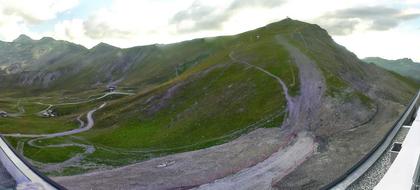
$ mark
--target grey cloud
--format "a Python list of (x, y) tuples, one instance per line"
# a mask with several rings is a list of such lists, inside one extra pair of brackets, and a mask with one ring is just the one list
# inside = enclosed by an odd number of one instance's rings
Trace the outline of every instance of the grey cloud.
[[(195, 1), (188, 9), (180, 11), (174, 15), (170, 21), (170, 24), (174, 24), (177, 25), (177, 32), (183, 33), (184, 32), (188, 32), (206, 30), (212, 30), (219, 29), (225, 21), (235, 14), (235, 12), (245, 8), (252, 7), (259, 7), (266, 8), (277, 7), (283, 4), (284, 0), (234, 0), (226, 9), (220, 10), (216, 7), (211, 7), (203, 4), (199, 1)], [(192, 21), (193, 26), (188, 28), (181, 28), (180, 25), (183, 21)]]
[(83, 24), (83, 26), (85, 30), (85, 34), (89, 37), (93, 39), (115, 38), (130, 38), (133, 34), (132, 32), (128, 31), (126, 31), (114, 28), (103, 22), (97, 22), (95, 18), (93, 17), (88, 18)]
[(347, 35), (352, 33), (355, 29), (356, 25), (360, 23), (358, 20), (345, 20), (347, 21), (343, 21), (330, 24), (325, 24), (322, 26), (328, 29), (329, 33), (336, 35)]
[(379, 20), (374, 20), (369, 28), (373, 30), (383, 31), (388, 30), (392, 28), (397, 27), (399, 25), (399, 21), (395, 19), (377, 19)]
[(277, 7), (283, 4), (284, 1), (282, 0), (234, 0), (230, 6), (230, 9), (233, 10), (250, 7), (257, 7), (270, 8)]
[(23, 11), (19, 9), (8, 7), (7, 7), (1, 11), (4, 13), (2, 14), (7, 15), (12, 15), (20, 17), (27, 22), (31, 24), (37, 24), (43, 21), (31, 15), (26, 13)]
[(388, 30), (397, 27), (401, 23), (405, 21), (415, 19), (420, 17), (420, 14), (403, 14), (403, 10), (392, 8), (380, 6), (375, 6), (371, 7), (356, 7), (337, 11), (333, 12), (327, 13), (315, 19), (314, 21), (327, 29), (331, 34), (338, 35), (346, 35), (352, 33), (355, 29), (358, 24), (362, 22), (367, 22), (369, 30), (375, 30), (379, 31)]
[(359, 7), (351, 8), (335, 12), (335, 13), (332, 14), (337, 16), (335, 17), (344, 18), (381, 18), (382, 16), (395, 15), (400, 13), (401, 11), (397, 9), (379, 6), (374, 6), (376, 7)]
[(210, 7), (202, 4), (196, 1), (191, 5), (189, 9), (181, 11), (175, 14), (171, 20), (171, 24), (179, 24), (184, 21), (188, 20), (192, 20), (194, 23), (194, 27), (192, 28), (188, 28), (184, 29), (182, 28), (178, 28), (179, 32), (188, 32), (192, 30), (195, 30), (195, 28), (200, 28), (204, 30), (211, 29), (215, 29), (220, 28), (221, 24), (220, 20), (224, 20), (230, 17), (230, 13), (226, 12), (222, 13), (216, 13), (216, 10), (217, 11), (215, 7)]

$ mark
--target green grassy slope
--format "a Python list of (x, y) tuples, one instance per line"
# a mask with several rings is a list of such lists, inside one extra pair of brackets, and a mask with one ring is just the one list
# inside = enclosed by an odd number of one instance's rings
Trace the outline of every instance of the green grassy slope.
[[(95, 114), (96, 124), (92, 130), (74, 136), (96, 145), (117, 148), (149, 150), (172, 149), (158, 154), (164, 154), (201, 148), (229, 141), (243, 134), (259, 127), (278, 127), (282, 124), (285, 113), (286, 102), (280, 84), (274, 79), (264, 73), (240, 63), (232, 61), (229, 56), (232, 52), (240, 59), (261, 67), (283, 79), (291, 90), (291, 94), (297, 94), (299, 88), (298, 71), (285, 49), (276, 43), (275, 35), (265, 31), (252, 31), (235, 36), (221, 37), (194, 40), (175, 44), (143, 47), (136, 47), (123, 50), (102, 45), (101, 49), (94, 48), (87, 54), (94, 57), (82, 74), (77, 74), (70, 80), (58, 79), (50, 89), (46, 89), (45, 93), (56, 96), (64, 90), (53, 90), (64, 83), (77, 89), (80, 85), (74, 86), (78, 81), (89, 80), (98, 77), (97, 73), (103, 65), (107, 68), (120, 59), (118, 54), (128, 55), (122, 57), (135, 57), (130, 60), (135, 62), (129, 71), (125, 72), (125, 79), (119, 85), (138, 88), (138, 95), (126, 97), (120, 97), (108, 102), (107, 106)], [(100, 102), (93, 102), (88, 104), (59, 106), (53, 106), (60, 113), (58, 119), (68, 119), (73, 122), (77, 115), (87, 111), (91, 107), (99, 106)], [(99, 151), (87, 157), (86, 160), (106, 160), (113, 156)], [(25, 150), (25, 155), (38, 160), (42, 155), (42, 151), (36, 149), (36, 156), (31, 156), (34, 152), (33, 148)], [(43, 120), (49, 122), (55, 119), (34, 119), (38, 126), (43, 125)], [(142, 51), (148, 54), (140, 59), (135, 55)], [(68, 149), (62, 149), (70, 155), (75, 151)], [(104, 48), (108, 53), (103, 55), (94, 51), (102, 52)], [(0, 126), (6, 126), (6, 121), (0, 121)], [(136, 160), (146, 158), (138, 155)], [(126, 163), (122, 161), (118, 165)], [(97, 60), (107, 60), (102, 62)], [(19, 126), (19, 122), (14, 125)]]
[[(118, 101), (98, 113), (99, 122), (93, 131), (80, 135), (92, 142), (109, 146), (147, 149), (186, 146), (193, 144), (208, 143), (209, 139), (216, 143), (228, 134), (268, 121), (259, 127), (267, 127), (280, 126), (283, 119), (285, 104), (284, 95), (278, 82), (272, 78), (257, 70), (231, 60), (229, 54), (233, 52), (240, 58), (263, 68), (285, 80), (286, 84), (290, 87), (292, 94), (297, 94), (299, 88), (298, 71), (290, 59), (286, 50), (276, 43), (275, 34), (265, 30), (258, 30), (230, 37), (222, 37), (210, 39), (202, 39), (166, 46), (162, 48), (166, 52), (164, 57), (175, 55), (173, 61), (185, 59), (179, 57), (191, 51), (190, 55), (201, 55), (193, 52), (202, 52), (203, 47), (210, 47), (208, 51), (204, 51), (208, 55), (193, 56), (196, 63), (189, 69), (184, 68), (184, 72), (178, 72), (179, 76), (145, 93), (131, 99)], [(193, 61), (183, 61), (188, 64)]]

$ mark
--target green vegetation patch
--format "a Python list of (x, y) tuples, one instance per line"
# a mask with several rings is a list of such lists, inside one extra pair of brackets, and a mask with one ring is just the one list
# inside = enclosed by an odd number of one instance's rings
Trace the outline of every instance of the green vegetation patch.
[[(299, 71), (296, 65), (293, 63), (287, 50), (277, 43), (274, 36), (267, 35), (263, 32), (257, 33), (259, 37), (254, 36), (252, 42), (248, 42), (243, 44), (238, 44), (237, 48), (237, 52), (240, 58), (248, 62), (253, 65), (258, 66), (277, 76), (285, 82), (289, 89), (289, 93), (293, 96), (297, 95), (299, 92)], [(246, 35), (242, 38), (246, 38), (250, 35)]]
[(59, 163), (67, 160), (79, 153), (83, 153), (84, 149), (80, 147), (76, 146), (64, 147), (56, 147), (58, 148), (46, 147), (40, 148), (32, 147), (28, 145), (27, 144), (24, 148), (24, 155), (32, 160), (41, 162), (46, 163)]
[[(253, 69), (246, 69), (245, 65), (237, 64), (205, 70), (192, 81), (174, 88), (172, 94), (168, 95), (168, 90), (161, 92), (161, 98), (157, 98), (153, 101), (147, 101), (150, 97), (145, 97), (136, 104), (114, 113), (119, 107), (105, 110), (98, 115), (99, 121), (94, 129), (81, 135), (92, 142), (109, 146), (127, 148), (141, 148), (145, 149), (168, 148), (190, 145), (218, 138), (246, 127), (277, 111), (284, 110), (285, 106), (284, 96), (277, 81), (263, 73)], [(281, 125), (282, 120), (276, 120), (277, 126)]]
[(5, 134), (10, 133), (33, 134), (55, 133), (69, 130), (74, 129), (79, 127), (79, 124), (77, 122), (70, 120), (58, 118), (43, 118), (33, 115), (35, 116), (28, 116), (16, 118), (9, 117), (7, 118), (0, 118), (0, 132)]

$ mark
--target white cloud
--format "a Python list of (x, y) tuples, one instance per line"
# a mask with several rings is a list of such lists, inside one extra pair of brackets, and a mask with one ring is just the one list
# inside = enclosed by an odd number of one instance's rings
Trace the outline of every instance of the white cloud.
[[(91, 47), (94, 43), (105, 42), (122, 47), (126, 47), (145, 44), (160, 43), (170, 43), (199, 37), (232, 34), (255, 28), (274, 20), (272, 16), (267, 19), (262, 16), (274, 12), (274, 9), (267, 12), (267, 5), (274, 6), (281, 4), (279, 0), (266, 0), (262, 1), (250, 0), (225, 0), (206, 1), (200, 0), (158, 1), (142, 0), (136, 1), (114, 0), (111, 6), (107, 8), (101, 8), (92, 13), (87, 19), (83, 21), (82, 29), (79, 20), (76, 25), (73, 21), (63, 21), (56, 24), (56, 31), (61, 31), (53, 36), (59, 39), (70, 40)], [(192, 7), (207, 7), (210, 12), (203, 13), (201, 8), (197, 13), (202, 15), (190, 15)], [(174, 22), (175, 17), (183, 12), (186, 13), (181, 22)], [(68, 37), (64, 31), (77, 31), (79, 37), (75, 38), (71, 37), (70, 32)], [(253, 21), (251, 23), (248, 15), (242, 13), (249, 13), (259, 15), (252, 17)], [(249, 22), (233, 22), (241, 19)], [(252, 9), (253, 5), (258, 8)], [(208, 27), (203, 27), (208, 23)], [(274, 17), (278, 20), (278, 16)]]
[(2, 16), (19, 18), (20, 20), (31, 24), (35, 24), (43, 21), (50, 20), (55, 18), (57, 14), (63, 12), (72, 8), (78, 4), (78, 0), (39, 0), (35, 1), (31, 0), (12, 0), (14, 1), (6, 0), (0, 0), (0, 8)]
[(0, 0), (0, 35), (3, 40), (11, 40), (17, 36), (22, 33), (31, 34), (37, 37), (37, 34), (35, 34), (28, 29), (29, 26), (38, 24), (42, 22), (54, 19), (60, 13), (68, 10), (74, 7), (78, 4), (78, 0), (39, 0), (35, 1), (31, 0)]
[(391, 29), (397, 27), (402, 23), (420, 18), (420, 11), (413, 9), (403, 9), (393, 8), (385, 6), (365, 6), (361, 7), (353, 7), (325, 13), (312, 21), (319, 23), (328, 30), (331, 34), (336, 35), (347, 35), (352, 33), (357, 30), (369, 30), (367, 31), (375, 30), (382, 31)]
[[(391, 0), (343, 0), (338, 3), (334, 0), (321, 0), (317, 1), (303, 0), (187, 0), (113, 0), (111, 4), (104, 5), (98, 2), (98, 8), (82, 18), (75, 17), (57, 21), (54, 27), (43, 33), (37, 33), (30, 30), (30, 26), (56, 18), (59, 14), (70, 10), (77, 5), (78, 0), (0, 0), (0, 40), (11, 40), (21, 33), (25, 33), (31, 36), (47, 36), (70, 41), (91, 47), (100, 42), (104, 42), (121, 47), (126, 47), (156, 43), (169, 43), (201, 37), (233, 34), (253, 29), (282, 19), (288, 16), (294, 19), (315, 23), (327, 28), (334, 34), (344, 34), (348, 36), (334, 36), (342, 45), (347, 46), (361, 56), (379, 56), (386, 55), (410, 57), (420, 60), (415, 51), (414, 45), (408, 45), (409, 49), (406, 54), (386, 50), (378, 36), (387, 39), (391, 38), (396, 39), (399, 31), (413, 39), (419, 39), (418, 26), (407, 27), (401, 32), (402, 25), (410, 19), (369, 19), (361, 17), (345, 19), (349, 22), (343, 22), (339, 19), (314, 19), (326, 14), (357, 7), (389, 7), (400, 10), (397, 15), (408, 15), (420, 13), (420, 0), (403, 0), (399, 1)], [(391, 40), (394, 46), (402, 47), (404, 43), (410, 43), (409, 37), (404, 37), (405, 41)], [(372, 32), (374, 26), (380, 26), (375, 29), (387, 29), (388, 31)], [(365, 45), (368, 40), (371, 44)], [(379, 48), (376, 44), (382, 44)]]
[[(170, 16), (174, 15), (177, 11), (190, 4), (190, 0), (181, 1), (177, 2), (140, 0), (136, 1), (114, 0), (112, 4), (109, 8), (102, 8), (93, 13), (85, 20), (81, 23), (84, 28), (80, 29), (80, 21), (78, 24), (60, 23), (66, 30), (75, 31), (70, 27), (76, 27), (79, 35), (77, 42), (85, 45), (91, 48), (93, 40), (95, 43), (104, 42), (123, 47), (160, 42), (166, 41), (171, 38), (171, 29), (168, 25), (168, 21)], [(63, 39), (69, 39), (70, 37)]]
[(419, 53), (420, 47), (419, 43), (420, 39), (419, 31), (408, 30), (399, 28), (397, 28), (387, 31), (371, 31), (355, 33), (355, 34), (347, 36), (335, 36), (334, 38), (338, 43), (343, 44), (350, 50), (357, 54), (361, 58), (373, 56), (377, 56), (389, 59), (411, 58), (420, 63), (420, 57)]
[(53, 31), (44, 35), (49, 36), (51, 36), (57, 39), (65, 40), (77, 43), (81, 43), (83, 45), (90, 47), (96, 45), (96, 41), (86, 36), (85, 33), (84, 24), (83, 26), (84, 21), (81, 19), (71, 19), (73, 20), (68, 20), (62, 21), (56, 24)]
[(210, 4), (206, 2), (202, 1), (194, 1), (192, 5), (186, 9), (178, 12), (171, 18), (170, 23), (176, 25), (177, 31), (181, 33), (186, 32), (194, 32), (206, 30), (220, 30), (225, 29), (222, 27), (224, 23), (229, 21), (232, 17), (236, 16), (244, 11), (251, 9), (255, 10), (264, 9), (265, 11), (274, 9), (285, 3), (285, 0), (233, 0), (231, 1), (227, 1), (223, 4)]

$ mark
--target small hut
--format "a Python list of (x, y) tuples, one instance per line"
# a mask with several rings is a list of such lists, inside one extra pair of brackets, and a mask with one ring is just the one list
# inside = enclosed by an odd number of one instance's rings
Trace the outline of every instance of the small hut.
[(114, 92), (116, 90), (116, 86), (108, 86), (107, 91), (110, 92)]

